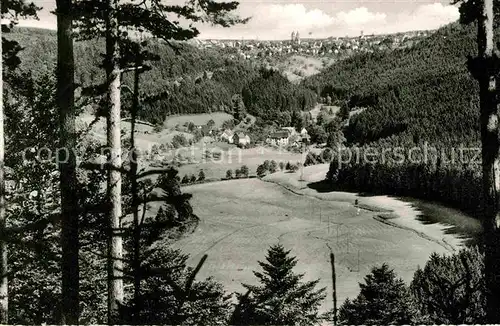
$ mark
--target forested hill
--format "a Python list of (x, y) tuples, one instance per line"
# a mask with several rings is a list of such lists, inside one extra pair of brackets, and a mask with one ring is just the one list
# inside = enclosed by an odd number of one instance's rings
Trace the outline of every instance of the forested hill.
[[(253, 114), (265, 121), (269, 121), (276, 117), (280, 111), (290, 111), (301, 108), (310, 109), (316, 102), (313, 92), (301, 86), (293, 85), (284, 78), (279, 78), (261, 69), (260, 64), (240, 59), (236, 55), (232, 60), (228, 49), (199, 49), (187, 43), (175, 43), (176, 51), (162, 41), (153, 40), (149, 42), (149, 51), (160, 56), (160, 60), (151, 63), (152, 70), (141, 75), (140, 89), (143, 107), (139, 117), (153, 123), (161, 123), (167, 115), (211, 112), (232, 110), (232, 99), (235, 94), (241, 95), (244, 88), (251, 90), (246, 94), (253, 93), (252, 104), (247, 101), (249, 113)], [(56, 60), (57, 39), (55, 31), (39, 29), (16, 28), (6, 37), (18, 41), (24, 49), (20, 55), (22, 62), (21, 69), (32, 73), (36, 77), (54, 71)], [(100, 67), (104, 50), (104, 40), (75, 42), (76, 71), (75, 75), (77, 83), (87, 86), (104, 82), (105, 71)], [(124, 73), (124, 83), (132, 87), (133, 73)], [(292, 106), (276, 105), (277, 99), (287, 98)], [(272, 89), (273, 97), (256, 96), (264, 91), (263, 87), (267, 90)], [(269, 82), (262, 82), (270, 78), (279, 80), (274, 87), (270, 87)]]
[(353, 117), (346, 132), (347, 139), (352, 143), (364, 144), (390, 137), (391, 142), (402, 143), (428, 141), (436, 143), (471, 143), (477, 141), (479, 136), (478, 107), (478, 90), (466, 67), (466, 55), (476, 55), (475, 34), (475, 26), (464, 26), (454, 23), (442, 28), (412, 48), (386, 52), (357, 55), (330, 67), (321, 73), (304, 80), (303, 85), (320, 92), (323, 97), (329, 95), (338, 102), (348, 101), (350, 108), (367, 107), (368, 109)]

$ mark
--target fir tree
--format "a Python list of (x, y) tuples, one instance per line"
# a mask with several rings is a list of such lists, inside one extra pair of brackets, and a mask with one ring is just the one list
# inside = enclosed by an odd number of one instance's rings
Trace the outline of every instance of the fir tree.
[(357, 298), (351, 301), (347, 299), (339, 310), (339, 317), (342, 324), (408, 324), (413, 322), (416, 315), (412, 305), (409, 292), (402, 279), (397, 279), (394, 271), (389, 268), (387, 264), (384, 264), (380, 267), (376, 267), (372, 269), (371, 273), (365, 276), (365, 284), (360, 283), (361, 291)]
[(297, 263), (297, 259), (290, 256), (290, 251), (286, 251), (283, 246), (278, 244), (271, 247), (266, 258), (267, 262), (258, 262), (264, 272), (254, 272), (255, 276), (259, 279), (260, 285), (254, 285), (242, 284), (249, 291), (245, 294), (238, 294), (239, 303), (236, 308), (233, 317), (232, 324), (284, 325), (308, 325), (317, 324), (320, 320), (318, 309), (325, 296), (325, 289), (314, 290), (319, 280), (308, 282), (301, 282), (304, 274), (296, 274), (292, 271)]
[(419, 268), (415, 273), (410, 288), (419, 310), (425, 318), (426, 323), (437, 324), (481, 324), (486, 322), (486, 306), (484, 270), (484, 256), (477, 247), (461, 250), (461, 251), (453, 255), (444, 255), (432, 254), (429, 260), (423, 268)]

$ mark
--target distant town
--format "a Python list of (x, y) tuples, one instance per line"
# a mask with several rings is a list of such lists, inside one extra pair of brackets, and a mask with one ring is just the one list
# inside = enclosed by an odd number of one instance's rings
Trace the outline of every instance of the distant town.
[(289, 40), (245, 40), (195, 39), (190, 42), (200, 48), (219, 48), (226, 49), (230, 55), (236, 56), (240, 56), (246, 59), (253, 59), (257, 58), (279, 56), (291, 54), (298, 54), (314, 56), (344, 57), (361, 52), (370, 52), (410, 47), (414, 45), (419, 41), (434, 32), (432, 31), (413, 31), (401, 33), (380, 35), (364, 35), (361, 31), (360, 35), (353, 37), (331, 37), (324, 39), (302, 38), (299, 31), (293, 31)]

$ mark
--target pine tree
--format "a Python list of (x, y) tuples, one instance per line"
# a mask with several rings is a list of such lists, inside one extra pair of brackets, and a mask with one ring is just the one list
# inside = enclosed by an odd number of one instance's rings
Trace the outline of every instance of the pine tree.
[(6, 207), (5, 168), (5, 161), (4, 106), (4, 76), (8, 76), (9, 70), (14, 70), (22, 62), (17, 55), (23, 49), (17, 41), (8, 40), (4, 37), (4, 33), (8, 33), (15, 24), (19, 17), (30, 18), (37, 18), (36, 12), (41, 9), (32, 3), (26, 3), (22, 0), (10, 0), (6, 1), (2, 1), (1, 10), (1, 25), (0, 34), (1, 40), (0, 51), (2, 54), (2, 64), (0, 68), (0, 323), (4, 324), (8, 324), (8, 308), (9, 304), (8, 281), (8, 251), (6, 235), (7, 216)]
[(499, 125), (490, 123), (497, 120), (499, 103), (497, 98), (497, 94), (500, 87), (498, 76), (499, 66), (498, 49), (494, 39), (494, 21), (498, 16), (499, 9), (498, 2), (493, 0), (473, 1), (466, 1), (458, 0), (453, 3), (462, 3), (460, 10), (460, 22), (467, 24), (477, 21), (477, 58), (469, 57), (467, 64), (469, 71), (478, 82), (479, 88), (482, 155), (483, 205), (482, 219), (484, 231), (485, 257), (485, 278), (488, 291), (486, 295), (488, 323), (500, 323), (500, 309), (498, 309), (500, 302), (500, 249), (498, 245), (500, 238), (500, 216), (499, 193), (497, 185), (500, 180), (500, 163), (498, 135), (499, 131)]
[(433, 253), (423, 269), (419, 268), (415, 273), (410, 288), (420, 312), (424, 315), (426, 323), (439, 324), (485, 324), (485, 307), (484, 256), (476, 246), (469, 249), (465, 249), (453, 255), (440, 255)]
[(240, 121), (244, 118), (245, 112), (245, 106), (242, 98), (240, 94), (235, 94), (232, 98), (232, 106), (234, 118), (239, 121)]
[(325, 288), (317, 290), (315, 288), (319, 281), (301, 282), (304, 275), (292, 273), (297, 263), (297, 258), (290, 256), (290, 251), (286, 251), (283, 246), (278, 244), (271, 247), (268, 251), (266, 262), (258, 262), (264, 272), (254, 272), (261, 285), (254, 285), (242, 284), (249, 291), (245, 294), (237, 294), (239, 302), (232, 317), (232, 324), (247, 325), (255, 324), (262, 325), (311, 325), (316, 324), (321, 320), (318, 309), (325, 297)]
[(74, 91), (75, 87), (74, 76), (75, 67), (74, 63), (71, 8), (72, 0), (57, 0), (58, 49), (57, 72), (57, 95), (59, 112), (61, 152), (58, 158), (60, 174), (61, 208), (62, 219), (61, 224), (62, 269), (62, 323), (69, 324), (78, 324), (79, 316), (79, 284), (80, 280), (79, 261), (79, 224), (76, 164), (76, 157), (75, 152), (77, 144), (76, 119), (76, 113), (74, 101)]
[(415, 317), (415, 313), (410, 298), (409, 292), (403, 281), (396, 278), (396, 274), (392, 271), (386, 263), (380, 267), (376, 267), (372, 269), (371, 273), (365, 276), (365, 284), (360, 283), (361, 291), (357, 298), (351, 301), (347, 299), (339, 310), (339, 320), (344, 324), (407, 324), (412, 323)]

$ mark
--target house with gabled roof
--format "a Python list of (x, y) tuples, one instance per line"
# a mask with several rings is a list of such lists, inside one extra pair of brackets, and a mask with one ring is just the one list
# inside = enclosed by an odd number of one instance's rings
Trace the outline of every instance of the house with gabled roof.
[(250, 144), (250, 137), (242, 132), (238, 132), (234, 134), (233, 139), (234, 144), (244, 146), (246, 146)]
[(266, 144), (267, 143), (274, 146), (278, 146), (282, 147), (283, 146), (287, 146), (289, 142), (289, 138), (290, 136), (289, 132), (285, 130), (281, 130), (281, 131), (274, 132), (270, 134), (266, 140)]
[(225, 141), (231, 144), (233, 143), (234, 139), (234, 132), (230, 129), (225, 129), (219, 137), (220, 140)]

